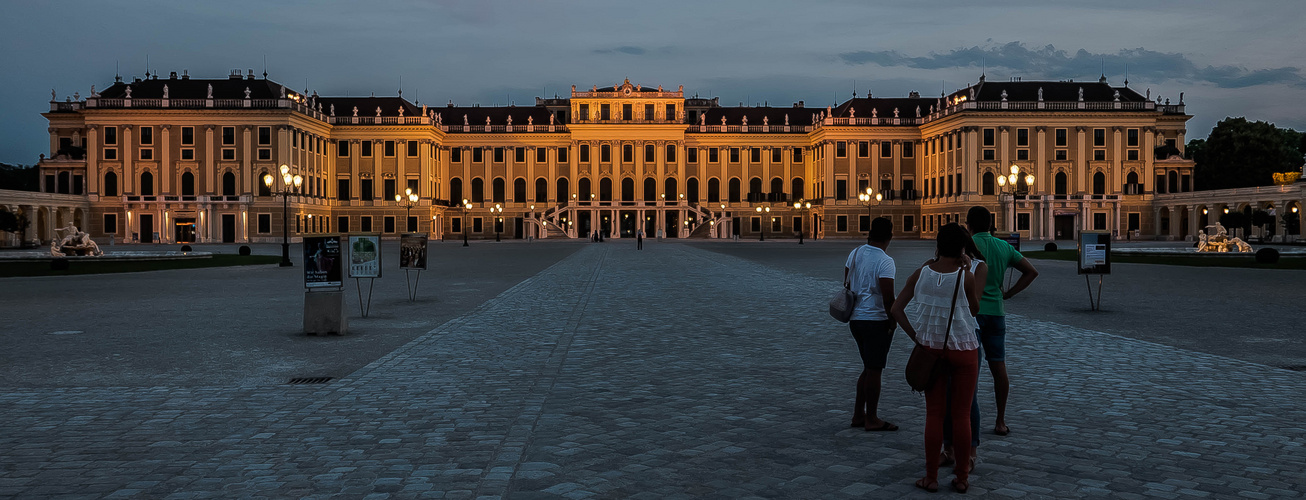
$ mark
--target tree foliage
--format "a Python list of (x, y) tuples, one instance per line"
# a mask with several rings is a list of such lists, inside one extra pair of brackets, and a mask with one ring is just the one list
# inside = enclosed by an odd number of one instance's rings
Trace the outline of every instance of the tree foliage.
[(39, 191), (39, 178), (38, 169), (34, 166), (12, 165), (0, 163), (0, 189), (4, 189), (26, 191)]
[(1224, 119), (1217, 124), (1205, 140), (1197, 139), (1189, 142), (1186, 153), (1195, 163), (1195, 182), (1198, 189), (1220, 189), (1272, 185), (1272, 173), (1300, 170), (1302, 165), (1303, 134), (1291, 129), (1281, 129), (1268, 122), (1257, 121), (1253, 122), (1241, 117)]
[(0, 231), (14, 233), (18, 233), (23, 231), (31, 224), (26, 215), (17, 214), (0, 208)]

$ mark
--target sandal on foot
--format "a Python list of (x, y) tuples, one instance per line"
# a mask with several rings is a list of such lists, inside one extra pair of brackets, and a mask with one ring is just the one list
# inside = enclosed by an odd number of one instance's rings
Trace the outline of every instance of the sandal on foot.
[(950, 482), (953, 488), (957, 493), (965, 493), (968, 491), (969, 487), (968, 481), (954, 479)]
[(925, 478), (921, 478), (915, 482), (915, 486), (920, 489), (930, 492), (938, 492), (938, 486), (937, 481), (929, 481)]
[(855, 428), (864, 427), (865, 423), (865, 418), (858, 419), (860, 418), (853, 418), (850, 427)]
[(993, 431), (995, 435), (1004, 436), (1008, 435), (1010, 431), (1009, 427), (1004, 425), (1000, 428), (996, 426)]
[(867, 423), (868, 427), (864, 427), (866, 431), (897, 431), (899, 427), (887, 421), (882, 421), (882, 425), (871, 427), (868, 421)]
[(939, 467), (945, 467), (953, 465), (955, 463), (955, 459), (951, 451), (947, 449), (941, 452)]

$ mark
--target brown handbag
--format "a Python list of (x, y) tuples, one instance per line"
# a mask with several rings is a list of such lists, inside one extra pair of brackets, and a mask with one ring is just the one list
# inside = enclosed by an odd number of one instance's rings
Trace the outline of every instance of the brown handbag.
[[(930, 389), (937, 380), (946, 375), (948, 369), (948, 365), (941, 355), (916, 342), (906, 366), (906, 379), (911, 389), (915, 392), (924, 392)], [(944, 348), (946, 352), (957, 297), (961, 283), (964, 279), (964, 266), (958, 270), (957, 282), (954, 289), (947, 326), (945, 330)]]

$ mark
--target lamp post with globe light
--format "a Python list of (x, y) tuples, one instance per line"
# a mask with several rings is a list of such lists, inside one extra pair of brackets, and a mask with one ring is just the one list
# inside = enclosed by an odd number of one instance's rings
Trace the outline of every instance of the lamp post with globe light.
[[(1016, 209), (1016, 195), (1020, 188), (1018, 183), (1021, 179), (1019, 166), (1012, 164), (1008, 175), (997, 177), (997, 181), (1000, 191), (1010, 197), (1011, 201), (1011, 232), (1017, 232)], [(1031, 173), (1027, 173), (1023, 178), (1025, 182), (1025, 188), (1028, 189), (1032, 187), (1035, 181), (1035, 176)]]
[(417, 193), (413, 193), (411, 188), (406, 188), (404, 195), (395, 194), (395, 201), (401, 206), (405, 207), (407, 211), (405, 221), (406, 229), (411, 232), (416, 231), (416, 227), (408, 227), (411, 219), (411, 210), (413, 207), (418, 205), (420, 198)]
[[(799, 200), (794, 203), (794, 209), (800, 212), (800, 221), (806, 221), (806, 214), (810, 212), (811, 206), (811, 202), (809, 201)], [(798, 243), (803, 245), (804, 228), (802, 227), (806, 223), (802, 223), (799, 228), (798, 233), (799, 239)]]
[(878, 205), (883, 198), (882, 193), (873, 193), (873, 188), (867, 187), (864, 193), (859, 193), (858, 198), (861, 204), (867, 208), (868, 220), (868, 233), (869, 231), (869, 223), (873, 216), (871, 212), (871, 207)]
[[(282, 255), (281, 267), (290, 267), (294, 265), (290, 259), (288, 235), (288, 198), (293, 192), (292, 187), (297, 189), (303, 184), (303, 176), (296, 174), (292, 176), (289, 172), (291, 168), (287, 165), (283, 164), (279, 168), (283, 182), (280, 185), (280, 189), (272, 191), (274, 195), (279, 195), (283, 197), (283, 232)], [(263, 178), (264, 184), (271, 190), (274, 185), (274, 177), (270, 174), (265, 174)]]
[(496, 235), (496, 242), (501, 241), (500, 236), (503, 221), (501, 216), (503, 211), (501, 204), (495, 204), (495, 206), (490, 208), (490, 212), (494, 220)]
[(468, 242), (467, 223), (467, 211), (471, 209), (472, 206), (468, 199), (463, 199), (462, 202), (458, 207), (461, 211), (462, 215), (462, 221), (463, 245), (465, 247), (469, 246)]
[[(754, 209), (759, 214), (765, 214), (768, 219), (771, 211), (769, 206), (759, 206)], [(761, 230), (759, 233), (759, 241), (764, 241), (764, 237), (766, 226), (770, 222), (763, 220), (760, 228)]]

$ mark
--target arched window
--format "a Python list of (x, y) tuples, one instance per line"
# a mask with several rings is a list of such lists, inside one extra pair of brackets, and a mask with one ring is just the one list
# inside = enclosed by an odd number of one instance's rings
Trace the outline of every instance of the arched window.
[(783, 181), (780, 177), (776, 177), (771, 180), (770, 193), (778, 195), (783, 193)]
[(739, 178), (731, 178), (729, 182), (729, 202), (737, 202), (741, 201), (741, 183)]
[(525, 179), (520, 177), (514, 180), (514, 193), (513, 202), (522, 203), (528, 201), (527, 196), (527, 185)]
[(991, 172), (985, 172), (982, 177), (982, 195), (993, 195), (995, 192), (995, 175)]
[(697, 178), (693, 177), (687, 179), (687, 192), (686, 196), (690, 204), (697, 204), (699, 200), (699, 184)]
[(497, 203), (502, 203), (506, 202), (505, 187), (505, 183), (504, 178), (498, 177), (492, 180), (492, 191), (493, 201)]
[(677, 183), (675, 178), (667, 178), (665, 181), (665, 196), (668, 201), (676, 201), (678, 194), (678, 189)]
[(140, 195), (147, 196), (154, 196), (153, 175), (147, 171), (140, 174)]
[(794, 178), (792, 181), (792, 186), (791, 191), (793, 196), (795, 200), (802, 199), (805, 197), (804, 186), (804, 182), (802, 178)]
[(633, 202), (635, 198), (635, 184), (632, 178), (627, 177), (622, 179), (621, 188), (621, 200), (624, 202)]
[(720, 192), (719, 179), (715, 178), (709, 178), (708, 183), (707, 201), (710, 203), (716, 203), (720, 201)]
[(1140, 181), (1136, 172), (1130, 172), (1127, 176), (1126, 184), (1136, 184)]
[(1098, 172), (1094, 174), (1093, 181), (1093, 194), (1097, 195), (1101, 195), (1105, 194), (1105, 190), (1106, 180), (1105, 176), (1102, 172)]
[(749, 193), (750, 199), (764, 199), (764, 194), (762, 189), (763, 183), (761, 179), (757, 177), (750, 178)]
[(1067, 183), (1067, 175), (1063, 172), (1058, 172), (1054, 179), (1054, 195), (1066, 195), (1068, 190)]
[(589, 178), (581, 178), (578, 184), (578, 190), (577, 194), (580, 200), (580, 201), (587, 202), (591, 200), (593, 193), (591, 187), (591, 182)]
[(237, 195), (235, 174), (229, 171), (223, 175), (222, 182), (223, 196), (233, 196)]
[(184, 196), (194, 196), (195, 190), (194, 175), (189, 171), (183, 173), (181, 179), (181, 194)]
[(599, 196), (600, 201), (612, 201), (612, 182), (610, 178), (605, 177), (600, 179)]
[(104, 174), (104, 181), (103, 194), (106, 196), (118, 196), (118, 188), (117, 175), (111, 171)]
[(547, 202), (547, 180), (544, 178), (537, 178), (535, 188), (535, 203), (543, 203)]
[(567, 178), (559, 178), (556, 183), (556, 201), (559, 203), (567, 203), (570, 197), (569, 186), (569, 182)]
[(655, 202), (657, 197), (656, 182), (654, 178), (650, 177), (644, 179), (644, 191), (643, 200), (647, 202)]
[(471, 202), (480, 203), (484, 201), (484, 186), (483, 179), (479, 178), (474, 178), (471, 183)]
[(460, 204), (463, 199), (462, 180), (456, 177), (450, 180), (450, 188), (449, 201), (453, 204)]

